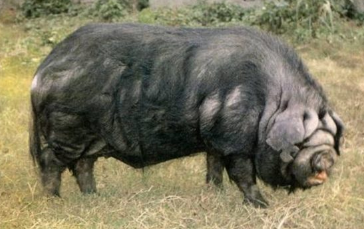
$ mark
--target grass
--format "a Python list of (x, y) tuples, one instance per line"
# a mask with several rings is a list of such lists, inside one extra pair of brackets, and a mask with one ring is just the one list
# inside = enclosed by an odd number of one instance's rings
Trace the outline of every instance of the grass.
[(86, 21), (77, 19), (63, 19), (58, 17), (14, 24), (0, 24), (0, 228), (210, 228), (362, 228), (364, 220), (364, 91), (363, 63), (364, 45), (362, 39), (352, 40), (339, 39), (335, 41), (315, 40), (306, 45), (296, 47), (314, 75), (323, 86), (335, 110), (342, 116), (347, 128), (341, 157), (335, 168), (332, 178), (324, 185), (304, 192), (300, 191), (293, 195), (288, 195), (282, 190), (275, 191), (261, 183), (259, 184), (270, 205), (268, 209), (256, 209), (242, 204), (242, 198), (237, 188), (225, 179), (225, 189), (220, 192), (204, 184), (205, 164), (203, 155), (172, 161), (142, 170), (135, 170), (113, 159), (99, 159), (95, 171), (99, 194), (82, 196), (69, 172), (63, 174), (62, 198), (48, 198), (44, 196), (28, 153), (27, 138), (27, 128), (29, 112), (29, 89), (35, 69), (56, 42)]

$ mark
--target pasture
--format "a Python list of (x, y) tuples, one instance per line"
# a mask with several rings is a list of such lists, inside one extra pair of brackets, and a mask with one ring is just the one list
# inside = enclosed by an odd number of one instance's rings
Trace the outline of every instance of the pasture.
[(29, 89), (35, 69), (57, 41), (87, 21), (58, 17), (14, 24), (0, 23), (0, 228), (186, 228), (331, 228), (363, 228), (364, 222), (364, 57), (364, 40), (349, 34), (351, 28), (347, 29), (346, 39), (319, 39), (295, 46), (314, 76), (322, 85), (334, 108), (344, 121), (346, 128), (341, 157), (336, 165), (331, 177), (324, 185), (290, 195), (281, 190), (273, 190), (260, 182), (263, 194), (270, 203), (269, 209), (257, 209), (242, 204), (242, 197), (236, 186), (229, 182), (225, 173), (224, 190), (220, 191), (205, 184), (205, 163), (204, 154), (168, 162), (142, 170), (136, 170), (111, 158), (97, 160), (95, 172), (98, 194), (92, 195), (81, 195), (75, 181), (68, 171), (64, 173), (61, 191), (62, 198), (47, 198), (43, 193), (28, 151)]

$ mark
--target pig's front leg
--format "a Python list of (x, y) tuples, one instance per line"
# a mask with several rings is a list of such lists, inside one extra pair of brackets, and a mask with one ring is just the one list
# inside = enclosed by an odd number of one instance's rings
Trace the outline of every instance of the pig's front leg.
[(256, 183), (256, 176), (255, 169), (253, 164), (252, 159), (245, 157), (242, 155), (230, 155), (225, 157), (225, 165), (230, 179), (234, 181), (237, 185), (239, 189), (243, 192), (244, 196), (244, 203), (251, 204), (256, 207), (266, 208), (268, 206), (268, 202), (262, 196)]

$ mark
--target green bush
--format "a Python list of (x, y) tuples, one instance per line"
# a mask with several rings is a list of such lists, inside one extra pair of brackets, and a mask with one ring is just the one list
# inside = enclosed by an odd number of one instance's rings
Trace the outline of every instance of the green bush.
[(253, 25), (264, 27), (268, 30), (277, 33), (284, 33), (290, 23), (294, 22), (295, 18), (295, 13), (289, 3), (285, 1), (275, 1), (266, 3), (264, 7), (259, 11), (257, 11), (252, 22)]
[(288, 34), (300, 40), (310, 38), (314, 38), (318, 36), (318, 34), (325, 35), (334, 34), (343, 18), (347, 13), (346, 4), (347, 0), (282, 0), (278, 1), (267, 2), (262, 9), (255, 11), (253, 19), (249, 22), (254, 25), (277, 34)]
[(149, 0), (138, 0), (134, 1), (128, 0), (97, 0), (88, 10), (88, 14), (95, 17), (99, 18), (104, 21), (117, 21), (124, 17), (135, 10), (141, 11), (142, 10), (149, 7)]
[[(233, 24), (248, 25), (258, 27), (268, 31), (298, 40), (305, 40), (317, 37), (328, 37), (341, 31), (340, 26), (342, 26), (346, 20), (355, 20), (359, 25), (364, 23), (364, 15), (358, 14), (354, 15), (350, 4), (350, 0), (279, 0), (266, 2), (264, 7), (255, 9), (245, 9), (237, 5), (231, 4), (224, 2), (208, 4), (206, 2), (200, 1), (195, 5), (177, 9), (164, 8), (156, 9), (148, 8), (149, 4), (149, 0), (98, 0), (87, 9), (83, 11), (86, 14), (80, 14), (81, 10), (73, 11), (69, 9), (75, 9), (75, 4), (71, 4), (71, 0), (25, 0), (23, 7), (24, 14), (28, 17), (39, 17), (45, 15), (66, 13), (69, 15), (83, 15), (85, 19), (90, 20), (114, 21), (120, 21), (124, 20), (126, 16), (130, 19), (144, 23), (168, 25), (173, 26), (193, 26), (197, 27), (206, 26), (225, 26)], [(44, 34), (45, 43), (51, 43), (54, 37), (53, 34)]]
[(237, 5), (225, 3), (226, 2), (207, 4), (202, 2), (192, 7), (191, 10), (194, 12), (193, 19), (202, 25), (209, 25), (213, 24), (233, 22), (242, 21), (243, 18), (249, 11)]
[(122, 18), (129, 12), (135, 9), (139, 11), (148, 7), (149, 7), (149, 0), (139, 0), (135, 1), (127, 0), (98, 0), (93, 4), (91, 6), (87, 6), (74, 3), (70, 0), (25, 0), (21, 8), (23, 15), (27, 18), (35, 18), (43, 16), (59, 14), (67, 13), (69, 15), (74, 16), (78, 15), (82, 12), (84, 12), (89, 16), (97, 17), (105, 21), (113, 21)]
[(360, 25), (363, 25), (364, 21), (364, 13), (361, 13), (356, 10), (354, 4), (352, 0), (337, 0), (335, 1), (339, 1), (338, 4), (335, 5), (335, 10), (341, 13), (340, 14), (340, 15), (349, 19), (349, 20), (353, 20), (357, 22), (359, 26)]
[(145, 23), (152, 23), (172, 25), (203, 26), (215, 26), (221, 24), (235, 22), (241, 22), (244, 18), (250, 11), (243, 8), (237, 5), (226, 3), (225, 2), (208, 4), (205, 2), (199, 2), (198, 4), (191, 6), (174, 10), (176, 9), (160, 9), (156, 10), (146, 9), (142, 10), (138, 16), (138, 21)]
[(52, 15), (56, 14), (67, 13), (74, 9), (71, 4), (71, 0), (61, 0), (63, 1), (57, 0), (25, 0), (21, 7), (21, 9), (23, 13), (26, 18), (36, 18), (41, 16)]
[(105, 21), (114, 21), (123, 17), (127, 14), (127, 10), (128, 6), (125, 0), (124, 1), (118, 0), (98, 0), (89, 10), (89, 12), (92, 16), (97, 17)]
[(137, 7), (138, 10), (141, 11), (144, 9), (148, 8), (149, 6), (149, 0), (138, 0)]
[(330, 30), (333, 26), (333, 13), (331, 1), (325, 0), (294, 0), (286, 1), (282, 0), (280, 1), (275, 1), (266, 3), (262, 10), (258, 12), (252, 24), (259, 26), (278, 34), (282, 34), (294, 30), (299, 30), (303, 29), (309, 32), (314, 37), (318, 27), (323, 26)]

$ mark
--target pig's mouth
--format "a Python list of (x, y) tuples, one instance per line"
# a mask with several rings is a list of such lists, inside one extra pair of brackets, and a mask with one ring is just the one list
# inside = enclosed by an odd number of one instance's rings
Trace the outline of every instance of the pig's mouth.
[[(331, 171), (331, 169), (334, 164), (336, 159), (336, 155), (337, 155), (335, 151), (332, 147), (327, 146), (323, 145), (325, 146), (315, 147), (318, 148), (323, 151), (317, 151), (319, 152), (313, 154), (310, 160), (310, 165), (306, 165), (312, 167), (311, 168), (311, 172), (312, 171), (311, 175), (308, 176), (305, 181), (303, 179), (301, 182), (304, 187), (308, 187), (315, 186), (319, 185), (323, 183), (327, 180), (329, 175)], [(300, 167), (305, 166), (304, 162), (301, 161), (296, 163), (299, 164), (295, 167), (300, 166)], [(299, 170), (295, 173), (301, 173), (303, 172)], [(316, 150), (314, 149), (310, 149), (314, 151)]]
[(326, 171), (322, 171), (318, 173), (316, 173), (312, 176), (309, 177), (304, 185), (305, 186), (309, 187), (314, 186), (320, 185), (324, 183), (327, 180), (328, 176), (327, 172)]
[(293, 161), (289, 167), (289, 172), (292, 178), (295, 188), (300, 188), (304, 189), (323, 184), (328, 178), (332, 168), (336, 160), (337, 154), (332, 146), (325, 145), (316, 146), (305, 148), (299, 151), (296, 157)]
[(334, 148), (334, 140), (332, 135), (326, 131), (318, 130), (306, 141), (299, 146), (295, 146), (281, 153), (282, 167), (282, 174), (286, 176), (291, 181), (291, 185), (290, 189), (291, 191), (297, 188), (304, 189), (323, 184), (328, 179), (331, 170), (336, 160), (338, 154)]

